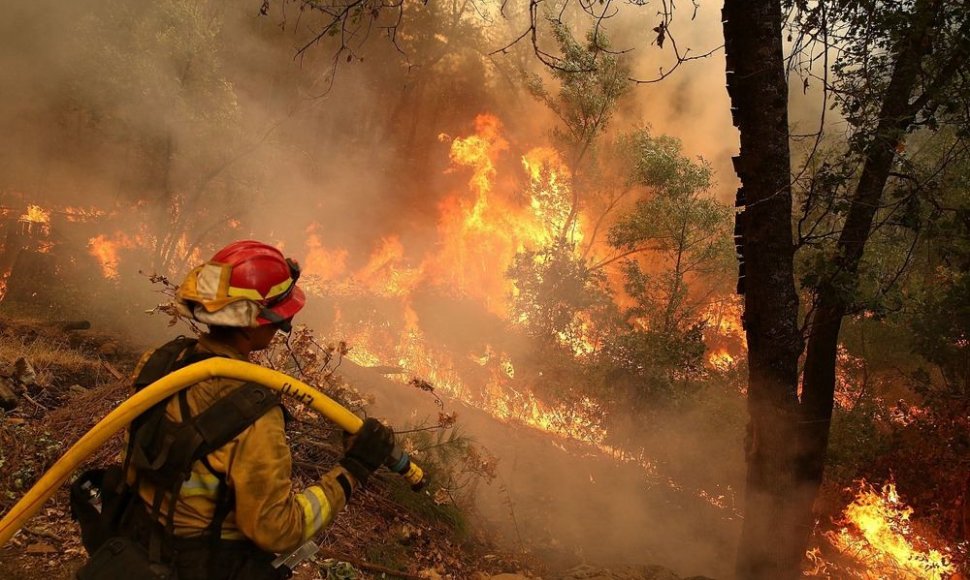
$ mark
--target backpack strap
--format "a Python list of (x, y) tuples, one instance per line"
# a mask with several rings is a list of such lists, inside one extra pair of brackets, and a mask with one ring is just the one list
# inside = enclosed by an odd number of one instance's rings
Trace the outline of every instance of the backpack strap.
[[(179, 336), (154, 351), (143, 365), (134, 380), (133, 385), (134, 391), (138, 392), (156, 381), (169, 374), (178, 367), (181, 359), (193, 350), (197, 343), (196, 339)], [(139, 431), (144, 427), (150, 424), (149, 431), (155, 431), (160, 421), (164, 416), (169, 398), (157, 403), (133, 420), (130, 425), (127, 451), (122, 469), (127, 473), (129, 465), (137, 448), (136, 443)]]
[(169, 489), (178, 482), (178, 488), (191, 473), (192, 465), (228, 443), (270, 410), (280, 405), (280, 400), (274, 391), (253, 383), (246, 383), (217, 401), (196, 416), (190, 415), (184, 392), (179, 396), (182, 418), (180, 422), (171, 421), (164, 414), (135, 433), (131, 459), (136, 470), (144, 471), (146, 478), (154, 484)]
[(180, 358), (189, 351), (195, 347), (198, 341), (183, 336), (179, 336), (154, 351), (142, 367), (134, 382), (134, 389), (138, 391), (168, 374), (174, 370)]
[[(219, 481), (215, 502), (215, 508), (212, 519), (206, 529), (210, 544), (209, 565), (214, 567), (216, 560), (214, 555), (219, 548), (223, 523), (233, 507), (235, 502), (225, 474), (214, 469), (208, 460), (208, 455), (230, 442), (269, 411), (282, 404), (275, 392), (255, 383), (245, 383), (220, 399), (196, 416), (192, 416), (184, 390), (179, 393), (179, 402), (182, 421), (176, 429), (190, 436), (195, 449), (190, 454), (183, 456), (180, 470), (173, 465), (173, 473), (181, 473), (171, 484), (166, 529), (167, 537), (174, 536), (174, 512), (182, 485), (189, 477), (195, 462), (201, 462)], [(213, 568), (210, 573), (217, 572)]]

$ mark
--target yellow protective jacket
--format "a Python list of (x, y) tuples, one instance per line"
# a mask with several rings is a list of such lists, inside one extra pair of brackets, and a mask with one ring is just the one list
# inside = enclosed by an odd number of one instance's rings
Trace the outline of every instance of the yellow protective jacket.
[[(282, 553), (292, 551), (329, 524), (346, 503), (345, 491), (336, 478), (344, 476), (352, 489), (356, 487), (355, 478), (339, 465), (323, 476), (319, 482), (299, 492), (294, 492), (291, 477), (291, 456), (284, 432), (284, 416), (278, 407), (269, 411), (227, 444), (207, 456), (208, 464), (216, 471), (225, 475), (234, 500), (233, 508), (222, 525), (222, 538), (228, 540), (248, 539), (267, 552)], [(200, 460), (193, 465), (190, 478), (182, 485), (174, 512), (174, 533), (181, 537), (202, 536), (215, 514), (219, 480)], [(187, 401), (193, 417), (241, 385), (242, 381), (227, 379), (210, 379), (187, 388)], [(247, 358), (228, 346), (203, 335), (195, 350), (242, 360)], [(155, 489), (148, 482), (140, 481), (139, 494), (148, 507), (153, 504)], [(167, 417), (174, 421), (182, 421), (177, 397), (172, 397), (166, 408)], [(152, 353), (148, 352), (143, 356), (134, 373), (138, 375)], [(135, 482), (135, 470), (130, 468), (128, 477), (130, 484)], [(167, 507), (160, 516), (161, 524), (167, 523)], [(169, 506), (169, 493), (165, 492), (163, 506)]]

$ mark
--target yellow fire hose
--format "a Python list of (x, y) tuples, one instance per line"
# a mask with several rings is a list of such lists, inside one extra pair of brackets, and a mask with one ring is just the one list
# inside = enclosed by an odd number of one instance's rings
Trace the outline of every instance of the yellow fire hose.
[[(356, 433), (364, 423), (360, 418), (319, 391), (300, 381), (279, 372), (246, 362), (218, 357), (208, 359), (185, 367), (162, 378), (141, 390), (122, 403), (99, 422), (71, 447), (0, 521), (0, 546), (4, 545), (42, 506), (81, 463), (91, 455), (113, 435), (155, 404), (188, 387), (204, 380), (219, 377), (256, 383), (294, 398), (325, 416), (349, 433)], [(403, 476), (415, 490), (423, 484), (423, 471), (409, 459), (406, 453), (396, 446), (389, 468)]]

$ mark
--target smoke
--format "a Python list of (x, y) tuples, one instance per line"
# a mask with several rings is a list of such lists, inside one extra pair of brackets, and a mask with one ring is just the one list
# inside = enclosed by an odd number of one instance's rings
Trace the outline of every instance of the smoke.
[[(147, 342), (171, 333), (162, 321), (143, 314), (161, 300), (138, 270), (177, 277), (229, 240), (250, 237), (275, 243), (305, 263), (316, 294), (303, 319), (321, 333), (371, 331), (412, 336), (409, 349), (448, 352), (452, 360), (436, 364), (466, 378), (493, 372), (467, 359), (491, 349), (533, 368), (526, 339), (510, 331), (497, 306), (426, 282), (442, 265), (433, 260), (449, 242), (439, 235), (450, 202), (472, 203), (469, 167), (455, 167), (448, 156), (453, 139), (473, 135), (476, 116), (485, 112), (499, 119), (508, 148), (496, 156), (495, 191), (521, 191), (527, 179), (520, 158), (535, 147), (549, 146), (556, 116), (523, 89), (523, 74), (549, 75), (534, 57), (528, 38), (503, 53), (492, 54), (524, 31), (523, 7), (511, 7), (505, 19), (496, 3), (409, 3), (394, 46), (376, 27), (369, 42), (338, 53), (331, 37), (298, 54), (322, 26), (320, 17), (292, 2), (271, 2), (269, 14), (260, 15), (261, 2), (231, 4), (170, 0), (148, 3), (96, 0), (4, 2), (0, 36), (0, 205), (16, 211), (30, 203), (53, 209), (54, 265), (38, 273), (66, 286), (39, 296), (28, 267), (21, 262), (20, 297), (55, 302), (70, 317), (98, 318)], [(498, 422), (470, 406), (460, 411), (466, 430), (501, 459), (500, 483), (482, 491), (480, 517), (503, 532), (508, 547), (536, 546), (551, 560), (567, 553), (589, 561), (668, 564), (685, 573), (727, 574), (738, 522), (730, 499), (741, 480), (739, 409), (728, 394), (711, 403), (726, 408), (678, 411), (654, 425), (639, 425), (636, 417), (611, 419), (626, 432), (643, 432), (638, 443), (655, 455), (622, 462), (595, 448)], [(656, 133), (679, 137), (687, 155), (704, 157), (715, 171), (714, 196), (729, 203), (737, 184), (730, 160), (738, 145), (724, 85), (724, 52), (685, 63), (667, 79), (635, 88), (610, 124), (615, 133), (646, 124)], [(616, 50), (628, 52), (634, 76), (646, 80), (673, 66), (669, 42), (655, 47), (656, 9), (624, 5), (604, 25)], [(682, 53), (694, 57), (721, 45), (720, 7), (703, 2), (695, 13), (678, 11), (670, 29)], [(381, 409), (402, 421), (421, 400), (395, 393), (402, 388), (362, 373), (357, 378), (381, 390)], [(118, 278), (104, 280), (92, 243), (112, 243)], [(104, 215), (75, 223), (57, 212), (64, 207), (98, 208)], [(475, 275), (502, 280), (506, 264), (481, 258)], [(594, 21), (576, 16), (578, 39)], [(474, 247), (454, 246), (454, 256), (477, 253)], [(541, 33), (542, 48), (555, 50), (550, 35)], [(384, 285), (375, 292), (363, 272)], [(713, 417), (722, 423), (697, 426)]]

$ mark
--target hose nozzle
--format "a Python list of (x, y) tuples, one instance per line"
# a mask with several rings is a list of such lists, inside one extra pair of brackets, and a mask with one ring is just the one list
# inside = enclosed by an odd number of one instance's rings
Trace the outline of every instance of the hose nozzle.
[(423, 470), (411, 461), (408, 454), (398, 446), (395, 447), (386, 465), (390, 470), (403, 476), (411, 486), (412, 491), (420, 491), (424, 487), (426, 483)]

